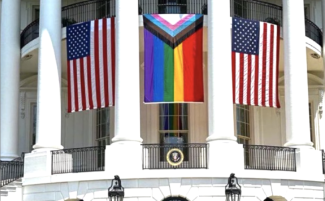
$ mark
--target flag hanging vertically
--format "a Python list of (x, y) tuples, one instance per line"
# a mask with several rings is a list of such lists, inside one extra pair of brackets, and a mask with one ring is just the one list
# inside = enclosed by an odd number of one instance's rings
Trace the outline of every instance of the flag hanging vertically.
[(233, 74), (233, 102), (236, 104), (250, 105), (280, 108), (278, 93), (278, 82), (279, 60), (280, 27), (274, 24), (238, 18), (233, 18), (232, 23), (232, 68)]
[(173, 14), (166, 14), (162, 15), (156, 14), (148, 14), (143, 15), (144, 31), (144, 103), (161, 102), (204, 102), (203, 87), (203, 15), (199, 14), (189, 14), (185, 15)]
[(114, 105), (115, 61), (115, 18), (103, 18), (105, 19), (96, 20), (77, 24), (67, 27), (67, 58), (68, 94), (68, 113), (86, 110), (108, 107)]

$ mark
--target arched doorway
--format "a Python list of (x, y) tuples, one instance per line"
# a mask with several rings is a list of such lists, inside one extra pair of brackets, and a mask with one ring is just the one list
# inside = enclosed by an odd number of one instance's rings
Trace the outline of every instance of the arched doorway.
[(183, 197), (177, 196), (169, 196), (171, 197), (167, 197), (162, 200), (163, 201), (189, 201), (189, 200)]
[[(280, 196), (271, 196), (267, 198), (271, 199), (270, 201), (272, 200), (275, 201), (287, 201), (284, 197)], [(265, 200), (269, 201), (267, 199)]]

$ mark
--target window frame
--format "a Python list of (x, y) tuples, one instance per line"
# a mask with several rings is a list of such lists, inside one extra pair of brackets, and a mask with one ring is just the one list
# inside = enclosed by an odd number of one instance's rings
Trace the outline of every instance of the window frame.
[[(37, 130), (37, 102), (32, 102), (28, 105), (30, 105), (30, 119), (29, 124), (30, 126), (29, 131), (30, 129), (29, 134), (30, 132), (29, 137), (29, 149), (32, 150), (33, 150), (33, 146), (36, 144)], [(34, 138), (33, 132), (34, 114), (35, 116), (35, 136)], [(35, 111), (34, 112), (33, 108), (36, 107)]]
[(310, 140), (313, 144), (313, 148), (314, 147), (316, 146), (315, 137), (316, 137), (315, 134), (315, 129), (314, 125), (315, 123), (314, 121), (315, 119), (313, 111), (314, 111), (313, 104), (314, 103), (310, 102), (308, 104), (309, 120), (310, 128), (309, 126), (310, 134)]
[[(111, 110), (108, 106), (108, 108), (100, 108), (96, 109), (95, 116), (96, 121), (95, 126), (95, 140), (96, 146), (102, 146), (111, 145), (112, 133), (111, 125), (112, 127), (111, 120)], [(105, 123), (104, 123), (99, 120), (102, 111), (106, 111), (106, 117), (105, 115), (106, 121)], [(104, 132), (100, 130), (102, 125), (103, 125), (106, 124), (107, 127), (105, 127), (107, 132), (109, 133), (104, 136), (100, 134)], [(104, 144), (100, 144), (103, 142), (105, 142)], [(100, 121), (100, 123), (98, 122)], [(108, 126), (108, 130), (107, 128)]]
[[(253, 128), (253, 107), (248, 105), (244, 105), (234, 104), (234, 133), (237, 138), (237, 142), (241, 144), (244, 144), (239, 142), (241, 140), (247, 141), (247, 143), (243, 143), (248, 145), (251, 144), (252, 144), (253, 137), (254, 135)], [(237, 107), (239, 106), (243, 106), (249, 108), (247, 109), (248, 113), (249, 131), (249, 136), (239, 135), (238, 136), (237, 120)]]
[[(177, 134), (179, 137), (179, 134), (183, 134), (187, 136), (182, 139), (186, 139), (186, 141), (180, 144), (187, 144), (190, 142), (189, 125), (189, 104), (185, 103), (162, 103), (164, 104), (159, 104), (158, 109), (158, 140), (160, 145), (164, 145), (165, 143), (160, 140), (165, 137), (161, 136), (164, 135), (172, 133)], [(186, 128), (188, 129), (176, 130), (161, 130), (161, 117), (163, 117), (164, 116), (175, 116), (179, 117), (182, 116), (186, 116)], [(163, 115), (159, 112), (164, 111), (160, 108), (165, 105), (169, 105), (171, 104), (181, 104), (186, 105), (186, 114), (170, 115)], [(166, 148), (161, 147), (160, 150), (159, 158), (160, 162), (166, 162), (165, 154), (166, 150), (165, 151)], [(184, 147), (186, 148), (182, 148), (182, 150), (184, 154), (184, 161), (188, 161), (189, 156), (189, 152), (188, 147)], [(183, 111), (182, 109), (179, 111)]]
[[(37, 20), (35, 19), (39, 19), (40, 15), (40, 5), (32, 5), (32, 21)], [(36, 18), (36, 13), (38, 9), (38, 18)]]

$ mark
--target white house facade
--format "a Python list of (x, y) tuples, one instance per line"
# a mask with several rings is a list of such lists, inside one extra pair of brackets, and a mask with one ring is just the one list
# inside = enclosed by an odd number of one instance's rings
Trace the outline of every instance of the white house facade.
[[(241, 186), (241, 201), (262, 201), (268, 198), (275, 201), (308, 201), (325, 199), (324, 165), (325, 161), (325, 116), (324, 111), (325, 70), (324, 55), (325, 0), (88, 0), (0, 0), (1, 11), (0, 84), (1, 200), (34, 201), (99, 201), (108, 200), (108, 189), (115, 174), (119, 176), (124, 188), (126, 201), (168, 201), (173, 200), (203, 201), (226, 200), (225, 189), (230, 174), (234, 172)], [(144, 14), (169, 14), (203, 14), (203, 59), (204, 103), (144, 104)], [(115, 103), (113, 107), (71, 113), (67, 113), (68, 103), (68, 76), (67, 69), (66, 26), (105, 17), (115, 17), (115, 45), (116, 49), (115, 90)], [(280, 24), (279, 82), (278, 80), (280, 108), (239, 105), (233, 104), (231, 42), (232, 16)], [(177, 163), (170, 160), (173, 149), (181, 155), (181, 161)]]

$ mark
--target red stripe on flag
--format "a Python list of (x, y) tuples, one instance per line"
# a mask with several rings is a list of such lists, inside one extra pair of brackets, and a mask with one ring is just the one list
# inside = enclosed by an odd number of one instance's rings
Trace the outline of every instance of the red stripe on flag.
[(70, 75), (71, 77), (70, 69), (71, 71), (70, 62), (68, 59), (67, 63), (67, 67), (68, 67), (67, 71), (68, 83), (68, 113), (69, 113), (73, 112), (71, 110), (71, 87), (70, 89), (71, 85), (71, 80)]
[(240, 53), (240, 57), (239, 61), (240, 67), (239, 84), (239, 104), (243, 104), (243, 100), (244, 80), (244, 54), (242, 53)]
[(255, 106), (259, 105), (258, 102), (258, 87), (259, 87), (258, 83), (259, 75), (259, 56), (257, 55), (255, 55), (255, 76), (254, 91), (254, 105), (257, 105)]
[(94, 107), (92, 95), (92, 88), (91, 73), (91, 61), (90, 56), (85, 57), (87, 58), (87, 71), (88, 87), (88, 93), (89, 105), (90, 109), (93, 109)]
[(247, 105), (250, 105), (251, 103), (251, 99), (250, 101), (251, 97), (251, 71), (252, 67), (251, 60), (251, 56), (252, 55), (248, 54), (248, 58), (246, 59), (248, 59), (247, 72)]
[(236, 77), (236, 53), (234, 52), (232, 52), (232, 83), (233, 87), (232, 85), (233, 91), (233, 102), (235, 105), (236, 101), (236, 85), (235, 81)]
[(84, 62), (82, 57), (80, 60), (80, 67), (81, 83), (81, 87), (82, 103), (82, 109), (85, 110), (86, 110), (86, 96), (85, 89), (84, 74)]
[(94, 51), (95, 71), (95, 75), (96, 89), (97, 107), (97, 108), (101, 108), (101, 104), (100, 87), (100, 81), (99, 64), (99, 37), (98, 28), (99, 30), (98, 24), (98, 20), (95, 20), (94, 23)]
[(270, 58), (269, 79), (269, 106), (272, 107), (273, 107), (273, 59), (274, 41), (274, 25), (271, 25), (270, 40)]
[(262, 96), (262, 106), (266, 106), (265, 102), (265, 98), (266, 92), (265, 94), (266, 88), (266, 64), (267, 60), (266, 56), (267, 50), (267, 25), (266, 23), (262, 23), (263, 25), (263, 52), (262, 69), (262, 92), (261, 90)]
[(280, 26), (277, 26), (277, 39), (276, 37), (277, 43), (277, 47), (275, 48), (277, 48), (276, 69), (276, 85), (275, 83), (276, 89), (276, 105), (277, 103), (276, 107), (279, 108), (280, 108), (280, 104), (278, 94), (278, 83), (279, 67), (279, 54), (280, 50), (279, 52), (280, 44)]
[[(184, 101), (193, 102), (203, 101), (203, 82), (202, 78), (203, 74), (202, 69), (202, 54), (195, 54), (198, 52), (202, 52), (202, 27), (189, 37), (182, 43), (183, 47), (183, 54), (182, 52), (183, 59), (183, 63), (184, 71), (183, 69), (184, 79)], [(196, 55), (198, 56), (192, 56)]]
[(103, 29), (103, 44), (102, 42), (103, 48), (103, 56), (104, 78), (104, 89), (105, 103), (105, 107), (107, 107), (109, 106), (108, 93), (108, 69), (107, 52), (107, 22), (106, 18), (104, 18), (102, 19)]
[(74, 88), (75, 98), (74, 96), (75, 100), (75, 111), (79, 111), (78, 96), (78, 89), (77, 76), (78, 72), (77, 74), (77, 69), (76, 60), (73, 60), (73, 70), (74, 74), (73, 72), (74, 82)]
[(112, 96), (113, 100), (113, 107), (115, 104), (115, 18), (111, 18), (111, 52), (112, 68), (112, 82), (113, 98)]
[(194, 99), (197, 101), (203, 102), (204, 100), (204, 89), (203, 70), (203, 28), (201, 28), (196, 32), (195, 36), (196, 46), (196, 51), (199, 52), (200, 52), (200, 54), (196, 54), (197, 56), (195, 61), (194, 78), (194, 92), (195, 90)]

